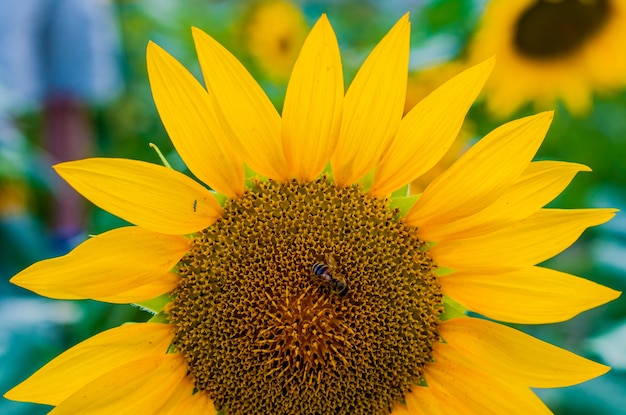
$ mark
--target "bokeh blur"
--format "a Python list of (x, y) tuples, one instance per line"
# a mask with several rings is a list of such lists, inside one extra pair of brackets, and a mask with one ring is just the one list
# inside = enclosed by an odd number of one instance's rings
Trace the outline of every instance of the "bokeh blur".
[[(497, 69), (498, 87), (488, 87), (488, 91), (510, 87), (501, 106), (485, 95), (472, 107), (458, 144), (443, 161), (449, 163), (475, 140), (506, 121), (552, 107), (557, 115), (537, 158), (579, 162), (593, 168), (593, 173), (581, 173), (551, 207), (616, 207), (626, 211), (626, 70), (619, 62), (626, 59), (626, 32), (607, 27), (626, 28), (623, 0), (515, 0), (520, 4), (504, 15), (489, 9), (506, 0), (266, 0), (250, 1), (190, 0), (1, 0), (0, 5), (0, 392), (5, 392), (61, 352), (96, 333), (128, 321), (145, 321), (150, 316), (135, 307), (84, 301), (58, 301), (40, 297), (10, 284), (9, 278), (35, 261), (64, 254), (90, 234), (97, 234), (124, 224), (121, 220), (84, 202), (58, 179), (50, 166), (59, 161), (95, 156), (132, 158), (161, 164), (149, 143), (157, 144), (174, 168), (185, 171), (185, 167), (172, 148), (152, 101), (145, 64), (145, 48), (150, 39), (168, 50), (201, 79), (190, 30), (192, 25), (203, 29), (235, 54), (261, 84), (280, 111), (292, 63), (309, 29), (322, 12), (327, 14), (338, 36), (347, 86), (366, 55), (399, 17), (410, 11), (412, 25), (408, 109), (436, 87), (477, 58), (475, 53), (508, 55)], [(622, 298), (560, 324), (541, 326), (517, 326), (527, 333), (613, 367), (607, 375), (581, 385), (561, 389), (536, 391), (556, 414), (619, 414), (626, 409), (626, 300)], [(621, 291), (626, 290), (626, 216), (621, 212), (610, 223), (586, 231), (575, 245), (549, 262), (550, 267), (581, 276)], [(552, 3), (564, 7), (557, 20), (566, 31), (569, 17), (584, 33), (550, 44), (540, 33), (546, 26), (541, 15)], [(0, 415), (34, 415), (48, 412), (50, 407), (0, 400)], [(499, 49), (490, 53), (484, 45), (496, 39)], [(586, 26), (579, 19), (586, 14), (594, 20)], [(495, 26), (485, 21), (488, 15), (500, 20)], [(588, 61), (602, 59), (594, 70)]]

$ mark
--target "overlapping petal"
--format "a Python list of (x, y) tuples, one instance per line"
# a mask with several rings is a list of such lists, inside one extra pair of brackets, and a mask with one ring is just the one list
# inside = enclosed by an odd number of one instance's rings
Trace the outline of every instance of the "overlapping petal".
[(408, 409), (407, 413), (411, 415), (420, 415), (424, 414), (433, 415), (464, 415), (471, 413), (469, 408), (462, 402), (444, 390), (420, 386), (414, 386), (410, 392), (405, 394), (406, 408)]
[(414, 226), (423, 226), (449, 222), (472, 215), (486, 207), (500, 197), (507, 188), (527, 167), (543, 140), (553, 117), (551, 111), (509, 122), (491, 132), (471, 148), (455, 163), (443, 173), (431, 182), (406, 217), (407, 224)]
[(147, 286), (159, 287), (159, 284), (152, 284), (168, 273), (189, 249), (191, 243), (183, 236), (159, 234), (137, 227), (124, 227), (107, 232), (89, 239), (64, 256), (37, 262), (19, 273), (11, 279), (12, 283), (50, 298), (67, 299), (86, 299), (107, 300), (113, 302), (127, 303), (129, 291), (146, 295), (134, 298), (130, 302), (141, 301), (155, 297), (167, 291), (154, 292), (141, 287)]
[[(141, 323), (126, 325), (105, 331), (94, 336), (71, 348), (47, 364), (26, 380), (5, 394), (8, 399), (52, 405), (58, 405), (77, 391), (94, 380), (120, 366), (160, 356), (164, 356), (171, 342), (174, 330), (173, 326), (165, 324)], [(130, 378), (138, 379), (136, 374), (131, 374)], [(145, 379), (139, 378), (142, 383)], [(78, 411), (73, 413), (86, 413)], [(123, 378), (122, 381), (130, 381)]]
[(461, 413), (499, 415), (503, 414), (518, 415), (552, 415), (552, 413), (538, 397), (527, 387), (506, 382), (477, 369), (469, 366), (465, 362), (464, 357), (446, 344), (436, 344), (433, 351), (434, 363), (426, 366), (425, 371), (425, 378), (430, 388), (441, 393), (448, 393), (470, 410)]
[(420, 102), (402, 119), (396, 136), (376, 168), (372, 191), (374, 195), (384, 196), (419, 177), (433, 167), (449, 149), (459, 132), (467, 112), (478, 95), (494, 65), (495, 59), (489, 59), (483, 63), (466, 70), (444, 84)]
[(129, 304), (142, 302), (153, 299), (171, 291), (180, 283), (180, 276), (173, 272), (168, 272), (159, 277), (158, 279), (150, 281), (142, 285), (132, 288), (132, 289), (109, 296), (98, 296), (97, 301), (112, 303)]
[(197, 392), (194, 394), (190, 395), (178, 405), (170, 410), (169, 412), (165, 412), (164, 415), (176, 415), (180, 414), (191, 415), (203, 415), (217, 413), (213, 402), (209, 397), (207, 393)]
[(177, 415), (181, 414), (188, 415), (212, 415), (217, 412), (213, 403), (208, 393), (198, 391), (192, 378), (186, 375), (174, 389), (171, 397), (159, 410), (159, 415)]
[(324, 14), (318, 21), (307, 38), (296, 62), (288, 86), (283, 111), (282, 134), (282, 143), (290, 173), (300, 182), (310, 182), (320, 174), (328, 162), (337, 142), (342, 113), (344, 89), (343, 84), (343, 76), (338, 44), (334, 33), (327, 18)]
[(197, 177), (215, 190), (233, 199), (242, 194), (244, 185), (243, 161), (235, 154), (222, 130), (209, 95), (199, 82), (175, 59), (156, 44), (150, 42), (147, 49), (147, 65), (151, 88), (154, 100), (161, 119), (174, 146), (189, 168)]
[(133, 361), (117, 367), (102, 375), (75, 392), (51, 411), (49, 415), (73, 415), (77, 414), (106, 415), (114, 414), (118, 415), (155, 414), (161, 413), (163, 408), (185, 379), (187, 370), (187, 366), (181, 354), (163, 354), (158, 356), (152, 356)]
[(432, 256), (439, 265), (458, 271), (479, 272), (489, 273), (511, 271), (537, 264), (550, 258), (567, 248), (579, 237), (586, 228), (604, 223), (612, 218), (617, 210), (614, 209), (543, 209), (527, 218), (497, 232), (473, 238), (439, 242), (430, 251)]
[(482, 210), (470, 216), (449, 222), (438, 224), (426, 223), (420, 227), (420, 235), (423, 239), (431, 241), (476, 237), (499, 230), (529, 216), (544, 206), (562, 192), (578, 171), (591, 171), (588, 167), (580, 164), (552, 161), (539, 161), (531, 163), (518, 179), (506, 189), (500, 198)]
[(189, 234), (208, 227), (221, 217), (221, 208), (211, 192), (190, 178), (174, 170), (149, 163), (134, 160), (110, 158), (93, 158), (57, 164), (54, 168), (72, 187), (97, 206), (136, 225), (156, 232), (168, 234)]
[(199, 29), (193, 27), (193, 36), (206, 86), (213, 101), (221, 126), (238, 153), (242, 155), (245, 163), (258, 173), (266, 177), (278, 180), (284, 180), (290, 178), (282, 147), (281, 136), (281, 120), (276, 110), (262, 89), (238, 60), (226, 49), (211, 37)]
[(408, 67), (410, 26), (408, 14), (401, 18), (370, 54), (359, 70), (346, 93), (339, 141), (331, 161), (334, 179), (339, 187), (346, 186), (356, 182), (377, 165), (398, 129), (402, 115), (405, 99)]
[(538, 267), (529, 267), (510, 272), (499, 274), (479, 274), (455, 273), (438, 278), (444, 292), (469, 309), (492, 319), (514, 323), (527, 324), (542, 324), (559, 322), (567, 320), (582, 312), (598, 306), (619, 297), (620, 293), (607, 287), (582, 278), (550, 269)]
[(548, 388), (569, 386), (583, 382), (599, 376), (609, 371), (608, 367), (591, 361), (558, 347), (542, 341), (504, 325), (476, 318), (460, 318), (441, 322), (440, 331), (447, 344), (448, 348), (453, 349), (473, 366), (514, 384), (533, 387)]

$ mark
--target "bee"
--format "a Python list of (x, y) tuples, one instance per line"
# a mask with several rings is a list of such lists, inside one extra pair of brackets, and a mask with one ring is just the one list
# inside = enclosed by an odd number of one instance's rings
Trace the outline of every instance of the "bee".
[(332, 256), (328, 255), (326, 259), (327, 263), (319, 262), (314, 263), (312, 267), (313, 277), (317, 281), (321, 282), (330, 287), (332, 292), (340, 296), (345, 296), (348, 291), (348, 286), (345, 280), (335, 273), (336, 268), (336, 264)]
[(197, 204), (198, 202), (196, 198), (193, 203), (193, 211), (196, 212), (197, 210)]

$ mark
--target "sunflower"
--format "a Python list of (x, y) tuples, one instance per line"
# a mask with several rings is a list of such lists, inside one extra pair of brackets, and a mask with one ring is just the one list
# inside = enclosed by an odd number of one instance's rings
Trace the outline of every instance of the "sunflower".
[[(307, 37), (291, 75), (281, 118), (258, 85), (234, 57), (206, 33), (193, 29), (206, 89), (170, 55), (152, 42), (148, 47), (148, 72), (156, 106), (171, 140), (193, 174), (211, 189), (167, 167), (126, 159), (90, 159), (59, 164), (55, 168), (72, 186), (95, 204), (134, 224), (94, 236), (65, 256), (36, 263), (14, 277), (11, 282), (49, 297), (139, 304), (156, 311), (150, 322), (125, 325), (100, 333), (60, 355), (5, 395), (10, 399), (54, 405), (51, 414), (255, 414), (550, 413), (530, 388), (559, 387), (582, 382), (607, 372), (607, 368), (496, 322), (545, 323), (561, 321), (617, 297), (620, 293), (578, 277), (534, 265), (564, 250), (588, 227), (605, 222), (615, 214), (613, 209), (543, 209), (584, 166), (565, 162), (531, 161), (549, 126), (553, 114), (544, 113), (505, 124), (482, 139), (428, 186), (419, 198), (407, 197), (406, 184), (433, 166), (451, 144), (494, 64), (493, 59), (468, 69), (441, 86), (403, 116), (409, 52), (409, 19), (405, 15), (370, 53), (345, 94), (337, 40), (326, 17), (322, 15)], [(467, 317), (467, 309), (489, 318)]]
[(301, 46), (306, 36), (308, 29), (303, 13), (294, 2), (283, 0), (261, 0), (253, 4), (243, 22), (242, 34), (246, 48), (253, 58), (255, 63), (268, 78), (275, 82), (286, 82), (288, 78)]
[(593, 91), (603, 92), (623, 87), (626, 83), (626, 2), (619, 0), (522, 0), (518, 1), (494, 0), (488, 4), (479, 27), (469, 48), (470, 61), (476, 62), (496, 54), (498, 62), (485, 89), (488, 108), (495, 115), (503, 117), (509, 115), (522, 105), (530, 102), (541, 108), (553, 106), (556, 100), (562, 100), (568, 110), (576, 114), (582, 114), (589, 110)]

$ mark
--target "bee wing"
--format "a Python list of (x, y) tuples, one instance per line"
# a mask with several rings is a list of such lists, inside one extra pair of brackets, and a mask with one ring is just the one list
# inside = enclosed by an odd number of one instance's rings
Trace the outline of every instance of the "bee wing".
[(328, 254), (326, 260), (327, 258), (327, 263), (331, 270), (331, 271), (335, 269), (336, 267), (336, 263), (333, 255), (332, 254)]

